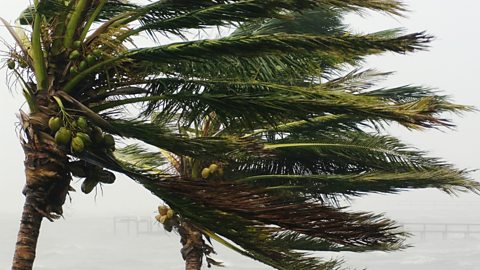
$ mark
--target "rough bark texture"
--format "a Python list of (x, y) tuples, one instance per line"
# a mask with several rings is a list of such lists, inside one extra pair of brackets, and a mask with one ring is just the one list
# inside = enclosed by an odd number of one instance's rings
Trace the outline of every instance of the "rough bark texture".
[(35, 201), (31, 196), (27, 196), (25, 202), (19, 231), (17, 239), (15, 253), (13, 263), (12, 270), (17, 270), (32, 269), (35, 256), (36, 247), (37, 241), (39, 235), (40, 227), (43, 217), (35, 208)]
[(38, 111), (27, 115), (21, 111), (22, 136), (22, 144), (25, 155), (25, 164), (26, 184), (23, 192), (26, 197), (25, 204), (18, 236), (12, 267), (13, 270), (31, 270), (34, 262), (36, 246), (43, 217), (52, 220), (62, 215), (62, 208), (70, 186), (71, 176), (68, 169), (68, 164), (67, 149), (60, 148), (55, 142), (53, 137), (48, 128), (48, 119), (55, 114), (55, 108), (49, 108), (47, 104), (55, 104), (46, 97), (42, 97), (38, 96)]
[(189, 223), (185, 221), (181, 221), (177, 226), (178, 231), (181, 237), (181, 242), (183, 246), (181, 250), (182, 255), (185, 262), (185, 270), (200, 270), (202, 265), (202, 259), (204, 254), (203, 249), (204, 245), (201, 232), (195, 228)]

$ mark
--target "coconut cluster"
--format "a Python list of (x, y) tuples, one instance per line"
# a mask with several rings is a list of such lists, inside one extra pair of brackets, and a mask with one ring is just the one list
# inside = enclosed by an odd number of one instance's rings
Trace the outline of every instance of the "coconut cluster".
[(96, 150), (100, 149), (104, 149), (107, 151), (111, 151), (115, 150), (115, 141), (112, 135), (104, 133), (101, 128), (98, 127), (89, 123), (85, 117), (81, 116), (76, 119), (67, 123), (59, 117), (50, 117), (48, 124), (50, 130), (54, 135), (56, 144), (69, 148), (73, 154), (80, 153), (90, 147), (95, 147)]
[(155, 219), (164, 226), (165, 230), (169, 231), (170, 232), (172, 230), (173, 226), (173, 217), (175, 216), (175, 212), (172, 209), (165, 205), (162, 205), (158, 207), (158, 215), (156, 215)]
[[(69, 149), (72, 154), (79, 154), (89, 148), (96, 151), (111, 151), (115, 150), (115, 141), (112, 135), (104, 133), (102, 129), (92, 124), (84, 117), (81, 116), (73, 120), (65, 121), (59, 117), (51, 117), (48, 122), (48, 125), (52, 135), (54, 134), (55, 142), (60, 146)], [(102, 167), (87, 163), (83, 161), (75, 161), (69, 163), (69, 168), (73, 176), (80, 178), (85, 178), (81, 186), (81, 191), (87, 194), (91, 192), (99, 183), (110, 184), (114, 183), (115, 179), (115, 175), (111, 172), (103, 169)]]
[(74, 76), (79, 73), (94, 65), (98, 60), (102, 58), (102, 51), (98, 49), (95, 49), (87, 53), (82, 53), (82, 45), (81, 41), (77, 40), (72, 43), (72, 50), (69, 55), (69, 60), (73, 63), (69, 69), (71, 75)]
[(69, 162), (69, 168), (73, 176), (80, 178), (84, 178), (81, 187), (82, 192), (87, 194), (91, 192), (99, 183), (105, 184), (113, 184), (116, 179), (115, 175), (111, 172), (103, 169), (102, 167), (91, 164), (84, 161), (77, 161)]
[(214, 163), (212, 163), (207, 167), (203, 168), (201, 172), (201, 175), (203, 179), (215, 178), (219, 178), (223, 177), (224, 171), (222, 167)]
[(28, 67), (28, 65), (23, 59), (19, 58), (12, 58), (8, 60), (7, 61), (7, 67), (11, 70), (13, 70), (19, 67), (23, 69)]

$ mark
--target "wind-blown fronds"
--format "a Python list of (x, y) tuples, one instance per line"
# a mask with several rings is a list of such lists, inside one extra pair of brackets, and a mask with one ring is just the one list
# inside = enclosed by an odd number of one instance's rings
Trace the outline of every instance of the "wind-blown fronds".
[[(82, 191), (88, 193), (100, 182), (107, 184), (115, 180), (111, 170), (124, 174), (149, 190), (175, 210), (169, 214), (177, 223), (166, 223), (167, 214), (158, 218), (167, 230), (189, 223), (197, 235), (196, 240), (213, 239), (240, 253), (278, 269), (289, 270), (341, 270), (341, 261), (315, 258), (305, 251), (389, 251), (403, 248), (404, 233), (389, 219), (371, 213), (353, 212), (339, 206), (337, 198), (362, 195), (368, 193), (395, 193), (406, 189), (435, 188), (451, 193), (462, 191), (480, 192), (479, 184), (469, 179), (467, 171), (456, 169), (439, 158), (432, 158), (392, 137), (382, 133), (387, 124), (394, 122), (411, 129), (451, 127), (452, 123), (440, 114), (447, 112), (457, 113), (472, 110), (469, 106), (458, 105), (429, 88), (409, 85), (379, 88), (376, 83), (390, 74), (361, 69), (359, 65), (366, 56), (389, 52), (404, 54), (425, 49), (432, 38), (423, 32), (407, 34), (397, 28), (369, 34), (351, 34), (341, 17), (348, 12), (377, 11), (400, 16), (406, 10), (399, 0), (158, 0), (143, 5), (122, 0), (37, 1), (20, 15), (20, 23), (32, 30), (29, 37), (18, 36), (11, 25), (2, 20), (19, 45), (10, 52), (7, 65), (23, 84), (31, 114), (23, 114), (25, 136), (33, 139), (24, 143), (28, 159), (37, 155), (43, 167), (61, 168), (61, 173), (83, 178)], [(51, 199), (34, 187), (49, 175), (35, 175), (30, 167), (27, 196), (35, 195), (41, 210), (50, 206)], [(63, 183), (61, 192), (49, 187), (41, 187), (55, 192), (55, 212), (59, 213), (68, 191), (68, 183)], [(181, 255), (207, 256), (213, 251), (185, 245)], [(135, 45), (136, 35), (148, 33), (156, 44), (150, 48)], [(194, 31), (207, 31), (219, 27), (219, 38), (205, 38), (202, 33), (194, 37)], [(158, 34), (183, 40), (175, 43), (158, 39)], [(24, 245), (18, 250), (31, 249), (36, 245)], [(34, 153), (36, 149), (46, 149), (41, 153)], [(38, 148), (36, 142), (46, 144)]]
[[(169, 133), (162, 128), (156, 125), (139, 121), (111, 120), (110, 122), (116, 132), (120, 135), (127, 138), (133, 138), (168, 151), (178, 155), (184, 155), (199, 158), (204, 158), (208, 160), (228, 156), (228, 155), (241, 156), (247, 155), (250, 152), (255, 152), (262, 151), (261, 146), (252, 140), (230, 137), (211, 137), (189, 138), (181, 135)], [(267, 150), (264, 155), (267, 155)]]
[(145, 30), (168, 31), (173, 33), (182, 35), (181, 30), (183, 29), (194, 28), (198, 29), (210, 26), (220, 26), (235, 23), (250, 21), (254, 19), (281, 18), (292, 18), (289, 13), (299, 11), (307, 11), (315, 8), (319, 9), (327, 10), (332, 7), (352, 11), (357, 11), (364, 9), (377, 10), (397, 15), (400, 15), (404, 10), (399, 1), (341, 1), (319, 0), (285, 1), (287, 0), (267, 1), (259, 1), (255, 0), (245, 1), (236, 0), (234, 1), (158, 1), (137, 9), (132, 16), (132, 18), (140, 21), (143, 25), (132, 32), (137, 33)]
[[(202, 181), (185, 181), (179, 180), (153, 181), (145, 180), (138, 180), (148, 189), (158, 196), (162, 196), (175, 209), (196, 224), (203, 224), (199, 226), (206, 232), (217, 232), (218, 236), (227, 238), (239, 245), (242, 250), (240, 252), (259, 260), (278, 269), (336, 269), (333, 261), (325, 263), (313, 258), (306, 257), (301, 253), (288, 250), (294, 247), (298, 250), (318, 250), (327, 251), (352, 250), (365, 251), (374, 246), (381, 249), (395, 249), (401, 247), (402, 232), (395, 232), (396, 228), (393, 223), (383, 218), (371, 214), (342, 212), (327, 206), (306, 202), (302, 203), (293, 199), (287, 205), (284, 199), (277, 198), (268, 191), (239, 184), (225, 183), (210, 183)], [(198, 202), (194, 205), (190, 205), (180, 198), (188, 198)], [(335, 224), (344, 224), (341, 231)], [(167, 189), (170, 194), (164, 194)], [(308, 242), (306, 246), (300, 244)], [(355, 221), (351, 223), (346, 220)]]
[(428, 43), (431, 37), (422, 33), (409, 34), (388, 39), (381, 38), (376, 35), (348, 35), (338, 36), (294, 34), (283, 34), (279, 33), (274, 35), (262, 35), (239, 37), (231, 37), (214, 40), (208, 40), (190, 41), (170, 44), (157, 47), (133, 50), (127, 53), (127, 57), (138, 60), (159, 61), (171, 61), (181, 59), (199, 60), (205, 58), (224, 56), (250, 56), (274, 54), (302, 53), (307, 54), (311, 54), (317, 51), (332, 53), (332, 54), (363, 55), (378, 53), (386, 51), (390, 51), (398, 53), (403, 53), (410, 52), (424, 48), (426, 43)]
[(466, 177), (466, 172), (443, 168), (436, 168), (405, 172), (374, 172), (344, 175), (339, 174), (307, 175), (258, 175), (242, 179), (239, 181), (254, 183), (260, 186), (267, 186), (274, 189), (277, 186), (281, 188), (290, 189), (294, 192), (299, 192), (303, 193), (308, 197), (318, 198), (323, 196), (332, 195), (351, 195), (356, 196), (368, 193), (396, 193), (400, 191), (408, 189), (437, 188), (449, 193), (453, 193), (461, 191), (468, 191), (479, 192), (480, 185)]
[(461, 111), (469, 108), (450, 103), (444, 97), (421, 94), (423, 90), (412, 87), (407, 89), (405, 96), (397, 95), (400, 102), (409, 101), (402, 103), (392, 103), (392, 98), (399, 89), (392, 89), (378, 90), (373, 93), (359, 94), (345, 93), (344, 91), (325, 89), (322, 85), (305, 87), (281, 85), (256, 81), (246, 81), (184, 80), (176, 78), (160, 78), (145, 82), (149, 92), (146, 97), (135, 97), (109, 101), (92, 108), (96, 111), (102, 111), (127, 104), (143, 102), (148, 104), (144, 112), (147, 116), (159, 109), (162, 114), (169, 115), (181, 112), (183, 118), (188, 122), (192, 122), (214, 112), (225, 127), (234, 126), (254, 127), (258, 124), (265, 123), (275, 126), (288, 120), (300, 120), (322, 115), (342, 113), (352, 115), (356, 118), (370, 119), (374, 120), (378, 119), (394, 121), (410, 127), (449, 126), (448, 120), (436, 118), (435, 114), (445, 111)]

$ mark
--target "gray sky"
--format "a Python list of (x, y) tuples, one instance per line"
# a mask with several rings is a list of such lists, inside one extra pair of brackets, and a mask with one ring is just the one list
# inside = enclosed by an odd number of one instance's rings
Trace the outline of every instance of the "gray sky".
[[(396, 75), (391, 77), (387, 85), (419, 84), (434, 87), (453, 97), (456, 102), (480, 107), (480, 97), (477, 80), (478, 72), (477, 62), (480, 60), (478, 18), (477, 12), (480, 8), (480, 2), (469, 0), (448, 1), (430, 0), (416, 1), (405, 1), (412, 11), (406, 19), (380, 15), (360, 17), (351, 15), (348, 20), (356, 30), (366, 32), (401, 27), (406, 28), (410, 31), (427, 31), (436, 37), (429, 52), (422, 52), (406, 56), (387, 54), (377, 57), (371, 57), (365, 67), (386, 71), (397, 71)], [(2, 125), (0, 164), (3, 175), (0, 185), (0, 215), (19, 215), (23, 200), (21, 193), (24, 180), (23, 169), (23, 156), (15, 130), (17, 120), (15, 116), (22, 103), (22, 98), (19, 93), (11, 93), (4, 83), (0, 83), (0, 97), (2, 116), (0, 120)], [(462, 117), (452, 116), (458, 126), (456, 130), (417, 132), (409, 132), (402, 128), (392, 126), (391, 133), (398, 135), (418, 148), (429, 151), (432, 155), (441, 157), (455, 164), (459, 167), (469, 169), (480, 168), (477, 152), (480, 148), (479, 132), (480, 114), (469, 113)], [(106, 186), (102, 194), (95, 195), (72, 194), (73, 201), (66, 204), (66, 217), (81, 216), (151, 215), (158, 203), (157, 199), (130, 181), (122, 178), (114, 186)], [(479, 203), (480, 199), (471, 195), (463, 195), (456, 200), (438, 192), (429, 190), (404, 193), (392, 196), (371, 196), (361, 199), (353, 207), (384, 211), (395, 218), (407, 219), (409, 211), (400, 211), (395, 207), (402, 203), (406, 206), (427, 201), (436, 202), (449, 206), (466, 204), (480, 211)], [(27, 4), (26, 0), (2, 1), (0, 16), (12, 22)], [(467, 215), (466, 209), (459, 209), (450, 214), (480, 222), (480, 218)], [(0, 27), (0, 36), (12, 41), (2, 26)], [(417, 215), (431, 209), (416, 209)], [(472, 173), (476, 178), (480, 178), (479, 173)], [(74, 185), (79, 190), (79, 182)]]

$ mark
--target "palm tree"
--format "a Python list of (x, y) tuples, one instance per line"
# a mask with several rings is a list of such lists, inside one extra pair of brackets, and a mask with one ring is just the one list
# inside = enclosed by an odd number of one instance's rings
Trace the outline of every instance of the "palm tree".
[[(479, 185), (468, 178), (467, 174), (436, 158), (432, 158), (381, 132), (386, 124), (395, 122), (412, 129), (447, 127), (452, 123), (440, 117), (440, 113), (468, 111), (470, 107), (454, 104), (424, 87), (404, 86), (389, 89), (376, 87), (374, 82), (388, 74), (358, 68), (364, 56), (386, 52), (405, 53), (425, 49), (431, 37), (423, 33), (402, 34), (398, 29), (369, 34), (351, 34), (341, 21), (341, 15), (349, 11), (373, 10), (400, 16), (405, 10), (397, 0), (260, 0), (162, 0), (139, 4), (118, 0), (36, 0), (18, 19), (29, 31), (6, 24), (16, 41), (5, 60), (22, 89), (30, 111), (21, 113), (21, 141), (25, 154), (26, 196), (12, 270), (32, 269), (41, 221), (59, 218), (73, 176), (83, 178), (82, 191), (88, 193), (99, 183), (114, 183), (113, 171), (125, 174), (162, 199), (169, 207), (160, 207), (158, 218), (168, 230), (175, 227), (182, 236), (182, 252), (188, 269), (199, 269), (205, 255), (208, 264), (217, 264), (210, 256), (213, 250), (206, 240), (213, 239), (240, 253), (278, 269), (339, 269), (340, 262), (307, 256), (306, 251), (345, 251), (394, 250), (403, 248), (403, 234), (393, 222), (379, 215), (351, 211), (339, 206), (339, 200), (372, 192), (391, 193), (405, 189), (435, 187), (450, 193), (458, 191), (478, 191)], [(135, 37), (144, 34), (155, 43), (150, 47), (134, 45)], [(216, 27), (226, 34), (214, 39), (197, 38)], [(181, 41), (165, 42), (167, 36)], [(126, 147), (118, 147), (120, 140)]]

